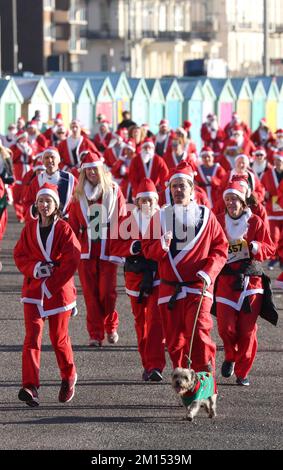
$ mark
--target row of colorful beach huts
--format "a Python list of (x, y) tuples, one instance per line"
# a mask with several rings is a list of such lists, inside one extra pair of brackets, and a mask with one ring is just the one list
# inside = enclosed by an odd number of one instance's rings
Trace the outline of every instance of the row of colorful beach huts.
[(139, 125), (147, 123), (153, 132), (157, 132), (160, 120), (164, 118), (168, 119), (171, 127), (175, 129), (181, 125), (184, 120), (190, 120), (193, 124), (191, 130), (192, 138), (200, 149), (201, 145), (200, 134), (201, 125), (208, 113), (216, 113), (222, 128), (230, 121), (232, 112), (237, 111), (243, 120), (254, 130), (258, 125), (261, 118), (266, 117), (268, 124), (272, 131), (283, 126), (283, 77), (269, 77), (218, 79), (212, 79), (205, 77), (189, 77), (156, 79), (130, 78), (124, 73), (80, 73), (67, 72), (63, 73), (55, 73), (49, 76), (11, 77), (7, 79), (0, 79), (0, 133), (6, 133), (7, 126), (22, 114), (27, 121), (32, 118), (36, 110), (40, 109), (43, 122), (51, 122), (57, 113), (62, 113), (64, 122), (68, 126), (73, 117), (79, 119), (84, 127), (92, 131), (98, 113), (105, 115), (114, 129), (122, 119), (122, 111), (130, 110), (134, 121)]

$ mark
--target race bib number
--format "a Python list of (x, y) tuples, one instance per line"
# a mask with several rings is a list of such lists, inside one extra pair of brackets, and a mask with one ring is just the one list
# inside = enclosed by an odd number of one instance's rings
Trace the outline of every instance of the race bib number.
[(272, 196), (272, 208), (273, 212), (276, 212), (283, 211), (283, 209), (278, 203), (278, 196), (276, 195), (277, 196)]
[(243, 239), (238, 239), (240, 240), (233, 240), (229, 241), (228, 256), (228, 258), (227, 263), (236, 262), (240, 260), (250, 258), (250, 255), (248, 246), (247, 241)]

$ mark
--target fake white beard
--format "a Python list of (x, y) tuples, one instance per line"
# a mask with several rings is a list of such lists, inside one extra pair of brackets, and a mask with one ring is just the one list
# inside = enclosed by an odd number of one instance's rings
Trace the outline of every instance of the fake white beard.
[(44, 183), (47, 182), (50, 184), (58, 185), (60, 177), (60, 173), (59, 170), (58, 170), (53, 173), (54, 174), (49, 175), (45, 172), (43, 173), (44, 177), (43, 176)]
[(242, 145), (244, 141), (244, 137), (242, 135), (241, 137), (235, 138), (234, 139), (236, 142), (238, 147), (242, 146)]
[(258, 174), (262, 173), (265, 169), (267, 164), (267, 161), (265, 160), (262, 162), (258, 162), (260, 161), (255, 160), (253, 164), (253, 171)]
[(180, 204), (175, 204), (174, 207), (174, 211), (176, 219), (180, 224), (183, 224), (188, 227), (194, 228), (200, 221), (201, 215), (201, 211), (198, 205), (195, 201), (191, 201), (187, 206), (184, 206)]
[(283, 138), (281, 139), (282, 138), (276, 140), (276, 145), (278, 149), (282, 149), (283, 147)]
[(23, 152), (29, 155), (32, 151), (29, 145), (28, 144), (28, 143), (21, 144), (19, 143), (17, 144), (19, 149)]
[(227, 236), (229, 241), (233, 240), (242, 239), (247, 232), (249, 227), (248, 221), (252, 214), (251, 210), (248, 208), (249, 209), (245, 210), (240, 218), (236, 219), (231, 218), (226, 212), (225, 217), (225, 225)]
[(143, 161), (145, 164), (149, 162), (153, 157), (154, 155), (154, 150), (150, 151), (148, 151), (142, 150), (141, 153), (141, 157)]
[(216, 121), (212, 121), (210, 125), (211, 130), (216, 131), (218, 130), (219, 126), (218, 127), (218, 122)]
[(91, 201), (96, 201), (101, 197), (102, 193), (102, 188), (100, 184), (99, 183), (95, 186), (94, 186), (88, 181), (86, 181), (84, 185), (84, 189), (85, 193), (87, 199)]

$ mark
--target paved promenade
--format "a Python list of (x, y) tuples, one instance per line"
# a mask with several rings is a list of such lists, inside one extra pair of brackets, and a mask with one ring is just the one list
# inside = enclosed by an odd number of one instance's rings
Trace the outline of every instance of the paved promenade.
[[(9, 226), (3, 243), (1, 257), (3, 268), (0, 278), (0, 317), (1, 321), (0, 340), (0, 372), (1, 449), (65, 449), (106, 450), (143, 449), (147, 450), (210, 449), (282, 449), (282, 374), (283, 351), (282, 330), (283, 296), (275, 289), (275, 298), (280, 314), (279, 324), (276, 328), (259, 318), (259, 349), (255, 364), (250, 376), (251, 386), (246, 388), (235, 385), (235, 378), (223, 379), (220, 374), (220, 367), (223, 360), (223, 348), (215, 326), (213, 335), (217, 345), (218, 417), (210, 421), (202, 410), (193, 424), (184, 420), (184, 410), (178, 403), (170, 384), (171, 367), (168, 357), (163, 383), (145, 383), (141, 381), (141, 369), (129, 301), (124, 292), (122, 271), (119, 272), (119, 290), (118, 309), (120, 313), (120, 340), (117, 345), (105, 345), (100, 350), (88, 348), (88, 338), (85, 326), (85, 310), (81, 289), (77, 281), (79, 315), (70, 321), (70, 330), (78, 373), (78, 380), (75, 397), (69, 404), (63, 405), (57, 401), (60, 379), (55, 357), (50, 345), (47, 323), (44, 334), (41, 372), (40, 407), (30, 408), (19, 402), (17, 396), (21, 381), (21, 352), (24, 335), (24, 327), (22, 307), (19, 301), (22, 281), (22, 276), (15, 268), (12, 257), (12, 251), (22, 226), (16, 222), (13, 212), (9, 207)], [(273, 279), (278, 272), (271, 273)]]

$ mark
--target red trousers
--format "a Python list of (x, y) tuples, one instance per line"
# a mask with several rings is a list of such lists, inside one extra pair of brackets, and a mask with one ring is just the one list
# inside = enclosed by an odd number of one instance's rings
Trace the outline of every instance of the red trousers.
[(257, 352), (257, 326), (256, 321), (261, 308), (262, 300), (262, 294), (257, 294), (249, 296), (249, 300), (252, 312), (248, 313), (241, 311), (237, 311), (231, 307), (221, 303), (217, 303), (217, 319), (219, 335), (223, 341), (225, 354), (225, 360), (231, 362), (235, 362), (235, 375), (245, 379), (251, 369)]
[(87, 313), (87, 330), (91, 339), (103, 341), (105, 333), (110, 334), (117, 330), (119, 321), (118, 317), (118, 313), (115, 309), (117, 295), (116, 291), (117, 277), (117, 265), (110, 262), (101, 260), (97, 257), (91, 259), (81, 260), (78, 270), (81, 284), (82, 286)]
[[(174, 368), (179, 367), (188, 368), (188, 361), (186, 356), (189, 352), (190, 345), (194, 321), (200, 299), (200, 295), (189, 294), (183, 299), (177, 300), (172, 311), (167, 308), (167, 303), (159, 305), (165, 336), (167, 348)], [(216, 346), (211, 337), (210, 333), (213, 326), (213, 321), (210, 313), (212, 302), (210, 298), (204, 297), (196, 326), (193, 342), (191, 359), (192, 359), (191, 367), (196, 371), (211, 371), (215, 374), (215, 364)]]
[[(32, 385), (38, 388), (40, 385), (40, 376), (39, 378), (40, 367), (41, 347), (43, 330), (45, 319), (41, 318), (36, 305), (25, 303), (24, 308), (25, 330), (26, 330), (23, 348), (22, 361), (22, 378), (23, 388)], [(71, 311), (67, 311), (48, 317), (49, 327), (49, 334), (52, 346), (53, 346), (62, 379), (67, 380), (75, 376), (76, 370), (73, 357), (73, 353), (70, 338), (68, 332), (68, 325)]]
[(141, 304), (137, 303), (137, 297), (130, 297), (132, 309), (135, 321), (135, 327), (138, 344), (138, 349), (140, 354), (143, 367), (147, 370), (158, 369), (161, 371), (164, 369), (166, 361), (165, 358), (165, 350), (163, 329), (162, 325), (160, 312), (157, 304), (158, 296), (158, 288), (154, 288), (152, 294), (147, 297), (144, 297)]
[(22, 202), (22, 186), (23, 185), (14, 183), (12, 187), (13, 201), (14, 208), (16, 213), (17, 219), (20, 221), (24, 220), (24, 210)]
[(283, 220), (269, 220), (270, 232), (271, 238), (275, 245), (276, 249), (276, 253), (273, 259), (277, 259), (278, 257), (278, 246), (281, 234), (283, 234)]

